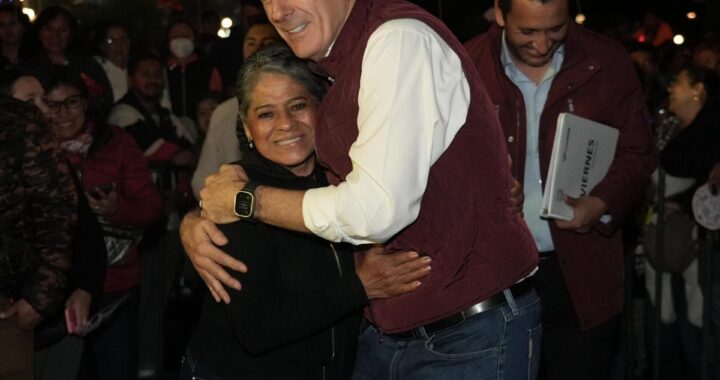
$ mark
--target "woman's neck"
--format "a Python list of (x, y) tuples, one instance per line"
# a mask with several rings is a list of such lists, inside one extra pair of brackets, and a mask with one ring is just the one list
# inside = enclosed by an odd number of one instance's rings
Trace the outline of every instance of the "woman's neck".
[(48, 56), (51, 62), (51, 63), (56, 64), (62, 65), (66, 64), (67, 60), (66, 54), (64, 52), (62, 53), (58, 53), (48, 52)]
[(124, 70), (126, 67), (126, 62), (128, 61), (122, 58), (117, 58), (109, 57), (108, 60), (114, 65), (118, 68)]
[(684, 129), (690, 124), (692, 123), (704, 105), (701, 101), (697, 101), (690, 104), (684, 109), (677, 112), (675, 114), (679, 121), (679, 126)]
[(2, 43), (2, 54), (10, 63), (17, 64), (19, 60), (19, 44), (12, 44)]

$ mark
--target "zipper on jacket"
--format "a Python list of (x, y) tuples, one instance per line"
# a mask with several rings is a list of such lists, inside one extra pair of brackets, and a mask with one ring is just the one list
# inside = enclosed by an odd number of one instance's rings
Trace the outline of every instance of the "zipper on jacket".
[(330, 243), (330, 246), (333, 252), (333, 253), (337, 267), (339, 276), (342, 278), (343, 276), (343, 272), (339, 259), (339, 257), (333, 243)]
[[(520, 179), (523, 179), (523, 183), (525, 178), (519, 178), (520, 172), (519, 162), (520, 158), (519, 147), (520, 145), (518, 140), (518, 143), (514, 144), (515, 155), (513, 161), (513, 174), (516, 180), (520, 181)], [(520, 133), (521, 125), (520, 104), (519, 100), (515, 99), (516, 107), (516, 130), (515, 134), (517, 138), (522, 135)], [(527, 134), (525, 134), (526, 138), (526, 145), (527, 143)]]
[[(335, 329), (334, 324), (330, 329), (331, 337), (331, 352), (330, 363), (335, 359), (336, 353)], [(338, 254), (333, 244), (334, 243), (329, 243), (333, 253), (337, 267), (339, 276), (342, 278), (343, 276), (343, 271), (340, 262)], [(326, 368), (323, 365), (323, 378), (324, 380), (326, 375), (325, 372)]]

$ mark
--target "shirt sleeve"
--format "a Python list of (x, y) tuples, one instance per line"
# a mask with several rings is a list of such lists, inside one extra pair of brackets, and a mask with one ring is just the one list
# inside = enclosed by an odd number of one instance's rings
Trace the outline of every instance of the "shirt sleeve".
[(308, 190), (303, 198), (303, 216), (306, 227), (317, 235), (331, 241), (341, 241), (357, 244), (384, 242), (416, 219), (428, 180), (430, 168), (447, 148), (460, 128), (465, 122), (470, 101), (470, 89), (458, 56), (434, 30), (418, 20), (402, 19), (386, 22), (372, 34), (365, 49), (358, 99), (358, 138), (352, 145), (349, 153), (353, 166), (345, 181), (337, 186)]

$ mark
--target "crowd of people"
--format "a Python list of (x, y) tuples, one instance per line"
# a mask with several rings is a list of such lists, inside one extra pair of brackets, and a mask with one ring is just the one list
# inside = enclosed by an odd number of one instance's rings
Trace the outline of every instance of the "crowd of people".
[[(648, 344), (661, 346), (661, 378), (701, 378), (703, 297), (713, 297), (713, 326), (720, 332), (720, 272), (714, 285), (698, 281), (704, 262), (698, 248), (711, 234), (693, 221), (691, 199), (701, 185), (720, 186), (720, 38), (711, 34), (677, 47), (668, 39), (672, 27), (651, 12), (625, 40), (615, 40), (574, 23), (567, 0), (495, 0), (488, 31), (461, 42), (441, 20), (406, 0), (243, 1), (243, 18), (231, 49), (212, 35), (218, 16), (209, 10), (198, 25), (179, 14), (167, 20), (164, 40), (141, 50), (126, 25), (114, 19), (81, 26), (70, 8), (50, 5), (31, 23), (16, 4), (0, 4), (0, 188), (0, 379), (128, 379), (178, 376), (182, 379), (378, 379), (620, 379), (622, 347), (623, 291), (633, 282), (623, 269), (627, 252), (645, 257), (636, 274), (647, 282), (648, 317), (656, 303), (654, 278), (663, 282), (662, 339)], [(563, 199), (574, 211), (571, 221), (541, 217), (543, 197), (558, 116), (568, 112), (615, 128), (620, 136), (608, 174), (586, 195)], [(665, 222), (665, 261), (661, 267), (655, 258), (658, 219)], [(178, 294), (191, 300), (169, 313), (169, 305)], [(183, 331), (167, 331), (170, 318), (182, 319)]]

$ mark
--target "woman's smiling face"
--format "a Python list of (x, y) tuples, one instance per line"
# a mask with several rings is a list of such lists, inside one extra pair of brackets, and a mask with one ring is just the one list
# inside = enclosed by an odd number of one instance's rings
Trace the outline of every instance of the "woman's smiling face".
[(244, 122), (245, 133), (252, 142), (259, 153), (268, 159), (287, 168), (298, 176), (306, 176), (312, 173), (315, 163), (315, 128), (317, 121), (318, 100), (302, 85), (297, 81), (285, 74), (267, 72), (260, 74), (251, 92), (248, 110)]

